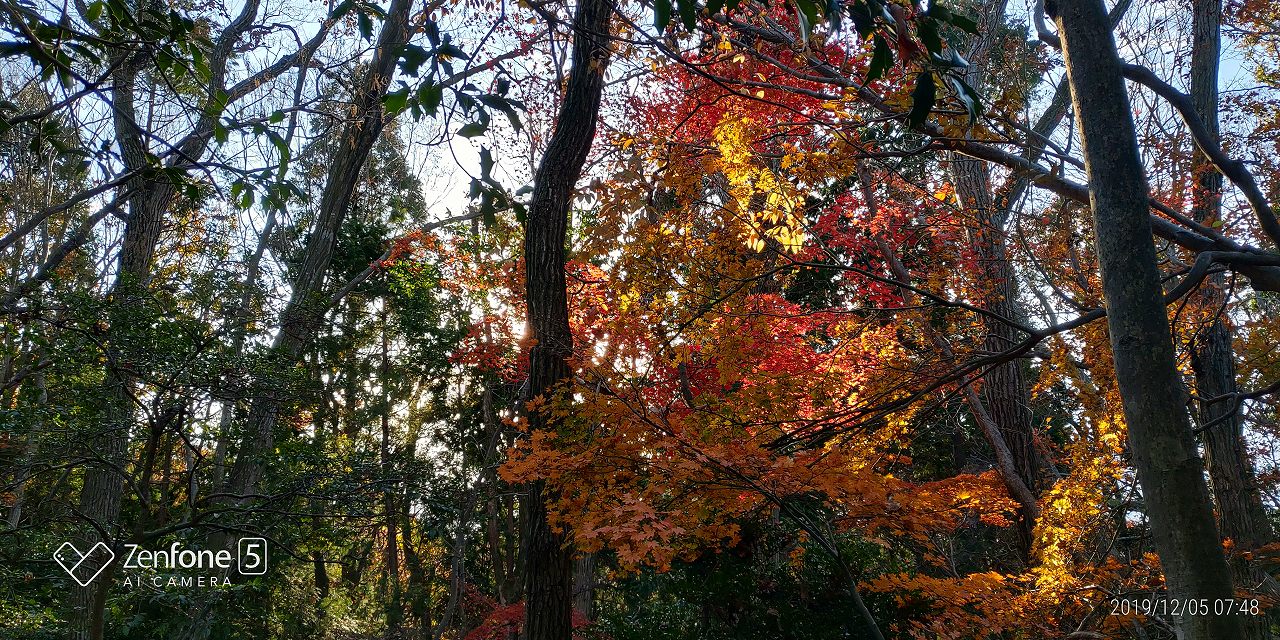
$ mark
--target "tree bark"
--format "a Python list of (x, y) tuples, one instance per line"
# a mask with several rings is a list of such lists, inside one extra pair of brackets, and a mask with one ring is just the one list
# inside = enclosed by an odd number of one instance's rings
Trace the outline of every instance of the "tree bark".
[(588, 621), (594, 620), (594, 600), (596, 584), (595, 572), (596, 568), (596, 553), (584, 553), (575, 557), (573, 561), (573, 609), (583, 616)]
[[(986, 162), (953, 153), (950, 162), (958, 197), (963, 208), (974, 216), (976, 225), (970, 234), (970, 243), (977, 256), (980, 282), (988, 287), (981, 295), (980, 306), (996, 316), (983, 316), (986, 352), (998, 353), (1018, 343), (1026, 336), (1002, 317), (1019, 323), (1025, 316), (1019, 302), (1019, 285), (1013, 264), (1010, 260), (1005, 231), (1009, 211), (997, 205), (989, 170)], [(1030, 389), (1020, 361), (1016, 359), (993, 366), (983, 377), (980, 396), (986, 412), (997, 426), (1010, 453), (1017, 476), (1034, 497), (1039, 497), (1041, 461), (1036, 449)], [(972, 66), (967, 75), (968, 82), (980, 93), (984, 90), (990, 53), (997, 40), (1007, 4), (1007, 0), (991, 0), (982, 4), (982, 27), (969, 46), (968, 58)], [(1030, 560), (1037, 509), (1024, 504), (1020, 509), (1018, 520), (1019, 545), (1023, 563)]]
[[(1165, 308), (1148, 210), (1149, 189), (1139, 155), (1130, 105), (1115, 44), (1102, 0), (1059, 0), (1048, 9), (1058, 26), (1090, 183), (1089, 194), (1115, 370), (1129, 435), (1129, 446), (1145, 499), (1152, 537), (1161, 561), (1170, 598), (1215, 600), (1233, 597), (1230, 571), (1221, 550), (1202, 467), (1185, 409), (1185, 395), (1175, 363), (1172, 336)], [(1230, 640), (1241, 637), (1241, 623), (1232, 615), (1185, 616), (1178, 620), (1179, 636), (1188, 640)]]
[[(87, 466), (78, 508), (93, 530), (80, 539), (88, 548), (102, 541), (112, 546), (123, 500), (128, 441), (134, 411), (133, 398), (134, 376), (119, 364), (126, 358), (127, 334), (135, 324), (131, 316), (145, 294), (166, 210), (176, 189), (173, 184), (140, 177), (126, 183), (125, 190), (130, 193), (122, 246), (117, 259), (116, 279), (107, 295), (106, 306), (108, 326), (104, 349), (106, 358), (100, 428), (87, 439), (86, 451), (98, 461)], [(113, 119), (121, 154), (128, 169), (144, 168), (149, 160), (138, 124), (134, 94), (141, 65), (127, 60), (113, 74)], [(112, 572), (109, 567), (98, 579), (86, 586), (73, 586), (70, 621), (72, 640), (98, 640), (103, 637), (105, 594)]]
[[(556, 389), (571, 381), (572, 371), (568, 362), (574, 347), (569, 322), (565, 275), (567, 227), (572, 195), (594, 138), (608, 59), (608, 30), (613, 8), (610, 0), (581, 0), (574, 19), (572, 64), (554, 130), (537, 171), (526, 225), (524, 247), (528, 325), (535, 342), (530, 354), (528, 399), (543, 397), (549, 399)], [(549, 490), (542, 481), (530, 482), (522, 506), (526, 526), (523, 537), (525, 568), (525, 640), (568, 640), (572, 634), (572, 553), (564, 532), (552, 530), (547, 521)], [(542, 410), (529, 411), (529, 431), (556, 430), (559, 421)]]
[[(1232, 331), (1219, 311), (1226, 305), (1226, 276), (1219, 273), (1208, 276), (1198, 295), (1198, 303), (1215, 315), (1210, 322), (1197, 336), (1192, 349), (1192, 361), (1205, 449), (1213, 496), (1217, 505), (1221, 535), (1233, 541), (1237, 551), (1252, 551), (1271, 542), (1272, 532), (1257, 489), (1255, 476), (1243, 443), (1243, 427), (1234, 395), (1238, 392)], [(1196, 114), (1214, 139), (1219, 135), (1218, 100), (1218, 68), (1221, 51), (1221, 0), (1194, 0), (1193, 7), (1190, 95)], [(1211, 224), (1220, 217), (1223, 177), (1201, 151), (1195, 151), (1192, 167), (1195, 188), (1193, 216), (1197, 222)], [(1251, 568), (1242, 557), (1230, 563), (1234, 579), (1239, 586), (1254, 585), (1266, 581), (1265, 577)], [(1265, 637), (1262, 624), (1246, 624), (1249, 638)]]

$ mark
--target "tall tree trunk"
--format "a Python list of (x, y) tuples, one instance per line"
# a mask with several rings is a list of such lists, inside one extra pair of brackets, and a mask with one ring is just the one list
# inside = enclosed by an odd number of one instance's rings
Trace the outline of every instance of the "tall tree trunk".
[[(552, 136), (535, 176), (524, 242), (528, 323), (535, 342), (530, 354), (528, 399), (551, 396), (558, 387), (571, 381), (572, 372), (567, 361), (574, 351), (567, 304), (565, 265), (565, 242), (572, 195), (594, 138), (608, 60), (608, 31), (613, 7), (610, 0), (580, 0), (574, 20), (572, 65)], [(523, 636), (526, 640), (568, 640), (572, 633), (572, 551), (563, 532), (552, 531), (547, 521), (548, 488), (540, 481), (530, 483), (522, 505), (526, 525), (522, 541), (525, 551), (525, 620)], [(542, 410), (529, 413), (529, 433), (557, 429), (559, 421)]]
[[(145, 296), (166, 210), (175, 192), (174, 185), (138, 177), (125, 188), (131, 191), (122, 245), (118, 258), (115, 281), (107, 295), (106, 306), (108, 326), (105, 347), (106, 366), (103, 385), (102, 418), (97, 431), (89, 436), (86, 449), (98, 462), (87, 465), (78, 509), (92, 529), (81, 540), (87, 550), (100, 542), (113, 545), (123, 498), (129, 434), (134, 412), (134, 377), (121, 363), (127, 356), (128, 333), (139, 324), (134, 316)], [(148, 157), (137, 121), (134, 93), (140, 66), (132, 61), (122, 63), (114, 75), (112, 93), (116, 134), (126, 166), (131, 169), (146, 166)], [(85, 586), (74, 586), (71, 599), (71, 637), (75, 640), (99, 640), (103, 635), (105, 595), (112, 574), (109, 566), (98, 579)]]
[[(292, 294), (281, 317), (281, 327), (271, 347), (270, 361), (279, 370), (285, 370), (297, 363), (305, 345), (314, 337), (322, 322), (326, 304), (320, 293), (337, 244), (338, 232), (347, 213), (355, 186), (367, 157), (386, 124), (386, 114), (382, 104), (401, 52), (411, 35), (409, 15), (414, 3), (410, 0), (394, 0), (389, 8), (370, 67), (359, 87), (354, 106), (355, 119), (346, 124), (327, 176), (315, 225), (307, 241), (303, 260), (292, 288)], [(243, 501), (255, 492), (264, 467), (263, 453), (272, 451), (277, 415), (287, 396), (281, 385), (268, 381), (249, 409), (246, 439), (231, 469), (230, 491)]]
[[(1232, 332), (1220, 312), (1226, 302), (1226, 280), (1224, 274), (1212, 274), (1198, 293), (1198, 302), (1215, 315), (1209, 325), (1197, 337), (1193, 346), (1192, 359), (1199, 409), (1212, 492), (1217, 505), (1221, 535), (1232, 540), (1239, 551), (1252, 551), (1272, 541), (1272, 532), (1258, 492), (1252, 466), (1244, 448), (1242, 425), (1234, 395), (1238, 393)], [(1214, 138), (1219, 134), (1218, 101), (1218, 68), (1221, 51), (1221, 0), (1194, 0), (1193, 7), (1190, 95), (1197, 115)], [(1196, 151), (1191, 165), (1196, 187), (1193, 214), (1196, 221), (1210, 224), (1220, 217), (1223, 178), (1201, 152)], [(1237, 586), (1254, 585), (1266, 580), (1241, 557), (1231, 564)], [(1262, 627), (1250, 624), (1247, 630), (1251, 637), (1263, 637)]]
[[(989, 287), (982, 295), (978, 304), (998, 317), (983, 316), (986, 351), (997, 353), (1019, 343), (1025, 336), (1009, 322), (1002, 322), (1000, 318), (1020, 323), (1025, 315), (1019, 303), (1019, 282), (1009, 255), (1005, 232), (1009, 211), (997, 205), (987, 163), (956, 153), (950, 161), (958, 197), (963, 208), (973, 214), (976, 225), (969, 240), (977, 256), (980, 281)], [(1035, 446), (1035, 431), (1030, 404), (1030, 389), (1020, 360), (1015, 359), (994, 366), (983, 377), (980, 397), (987, 413), (997, 426), (1011, 454), (1018, 478), (1035, 496), (1039, 496), (1041, 462)], [(970, 44), (967, 56), (972, 65), (967, 75), (968, 82), (980, 93), (984, 90), (991, 50), (997, 44), (1008, 0), (990, 0), (982, 4), (981, 28)], [(1019, 509), (1018, 528), (1020, 549), (1023, 563), (1030, 559), (1032, 536), (1037, 510), (1028, 505)]]
[[(274, 373), (286, 371), (299, 363), (304, 348), (319, 332), (327, 305), (322, 296), (322, 287), (335, 250), (339, 232), (365, 161), (385, 126), (387, 118), (382, 104), (402, 51), (412, 34), (409, 23), (413, 0), (394, 0), (388, 10), (369, 69), (359, 85), (354, 99), (353, 118), (343, 128), (337, 153), (330, 164), (315, 224), (307, 240), (302, 261), (288, 302), (280, 317), (280, 328), (270, 349), (268, 363)], [(269, 375), (256, 382), (257, 392), (248, 412), (245, 435), (227, 479), (227, 492), (232, 496), (218, 501), (247, 504), (253, 501), (269, 454), (274, 448), (274, 432), (279, 411), (288, 397), (290, 387)], [(213, 600), (207, 600), (191, 618), (182, 636), (194, 639), (204, 634), (212, 612)], [(220, 532), (211, 536), (210, 548), (228, 548), (230, 537)]]
[[(124, 49), (115, 53), (117, 65), (112, 75), (112, 115), (116, 139), (126, 170), (141, 173), (122, 187), (128, 210), (115, 280), (106, 298), (108, 329), (104, 348), (106, 359), (100, 429), (89, 437), (88, 450), (102, 461), (87, 467), (80, 499), (80, 512), (93, 526), (93, 532), (80, 539), (90, 546), (100, 541), (112, 545), (123, 499), (129, 436), (134, 414), (135, 376), (119, 364), (128, 356), (128, 333), (140, 324), (134, 316), (148, 293), (153, 263), (167, 211), (178, 194), (178, 184), (150, 175), (153, 157), (148, 150), (149, 133), (140, 129), (135, 97), (138, 75), (144, 71), (142, 59), (135, 50)], [(209, 108), (193, 130), (175, 146), (180, 152), (169, 161), (169, 166), (202, 158), (213, 135), (213, 124), (217, 117), (210, 105), (229, 99), (226, 90), (227, 62), (240, 37), (251, 27), (259, 8), (259, 0), (247, 0), (216, 40), (209, 58), (211, 75), (205, 101)], [(103, 637), (106, 594), (115, 567), (112, 563), (88, 587), (73, 588), (69, 620), (70, 637), (76, 640), (98, 640)], [(286, 66), (262, 71), (254, 77), (263, 81), (281, 73)], [(326, 26), (310, 45), (317, 46), (327, 32)], [(243, 96), (247, 88), (236, 89), (236, 97)], [(148, 1), (147, 7), (160, 4)]]
[[(1152, 536), (1161, 561), (1170, 598), (1215, 600), (1233, 597), (1230, 571), (1221, 550), (1201, 463), (1186, 412), (1185, 397), (1175, 363), (1172, 336), (1165, 308), (1149, 216), (1148, 186), (1139, 155), (1130, 105), (1115, 45), (1102, 0), (1059, 0), (1049, 9), (1058, 26), (1084, 153), (1097, 249), (1115, 369), (1129, 435), (1129, 445), (1145, 499)], [(1177, 623), (1180, 637), (1190, 640), (1231, 640), (1241, 637), (1241, 622), (1232, 615), (1183, 616)]]

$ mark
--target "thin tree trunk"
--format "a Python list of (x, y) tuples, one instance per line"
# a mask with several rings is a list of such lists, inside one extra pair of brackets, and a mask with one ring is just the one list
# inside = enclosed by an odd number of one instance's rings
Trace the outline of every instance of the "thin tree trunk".
[[(1211, 274), (1198, 293), (1198, 303), (1215, 314), (1209, 326), (1198, 335), (1193, 346), (1192, 359), (1199, 410), (1211, 487), (1217, 505), (1221, 535), (1233, 541), (1238, 552), (1252, 551), (1272, 541), (1272, 532), (1257, 489), (1255, 476), (1244, 446), (1242, 425), (1235, 396), (1237, 392), (1235, 358), (1231, 330), (1220, 311), (1226, 304), (1226, 277), (1222, 274)], [(1218, 101), (1218, 68), (1221, 51), (1221, 0), (1194, 0), (1193, 10), (1190, 95), (1197, 115), (1214, 138), (1219, 134)], [(1223, 178), (1201, 152), (1196, 151), (1191, 165), (1196, 186), (1193, 215), (1197, 222), (1211, 224), (1220, 217)], [(1265, 576), (1251, 568), (1247, 561), (1240, 557), (1232, 563), (1233, 576), (1238, 586), (1252, 586), (1268, 581)], [(1265, 637), (1263, 624), (1246, 624), (1249, 638)]]
[[(386, 124), (386, 115), (382, 102), (389, 86), (402, 50), (412, 34), (408, 17), (413, 6), (412, 0), (394, 0), (388, 10), (368, 72), (360, 83), (353, 110), (356, 117), (345, 125), (340, 138), (339, 149), (330, 167), (321, 197), (317, 219), (305, 247), (303, 259), (288, 302), (280, 317), (280, 329), (270, 349), (268, 363), (279, 371), (288, 370), (300, 360), (304, 347), (313, 339), (321, 327), (326, 306), (321, 291), (336, 246), (338, 233), (349, 207), (355, 186), (367, 157)], [(279, 410), (289, 395), (289, 387), (269, 377), (257, 382), (257, 390), (246, 419), (246, 434), (231, 468), (226, 485), (230, 497), (219, 497), (218, 503), (235, 502), (245, 504), (253, 501), (270, 451), (274, 450), (274, 431)], [(211, 599), (192, 618), (183, 636), (193, 638), (205, 632), (212, 609)], [(230, 537), (221, 532), (211, 536), (211, 548), (227, 548), (230, 543)]]
[[(386, 477), (383, 499), (386, 537), (384, 555), (388, 601), (386, 611), (389, 637), (396, 638), (400, 636), (403, 612), (399, 573), (400, 566), (397, 541), (397, 522), (399, 515), (396, 505), (396, 490), (399, 484)], [(382, 300), (382, 311), (380, 381), (381, 393), (380, 422), (381, 430), (380, 464), (382, 473), (395, 475), (392, 460), (390, 422), (391, 403), (389, 389), (389, 364), (386, 301)]]
[[(241, 286), (241, 293), (236, 315), (232, 320), (235, 324), (229, 351), (232, 357), (238, 358), (242, 355), (248, 334), (247, 324), (250, 317), (254, 291), (261, 273), (261, 263), (276, 226), (278, 216), (285, 213), (285, 204), (269, 209), (258, 243), (246, 264), (246, 270)], [(221, 411), (212, 466), (212, 485), (216, 494), (226, 490), (225, 460), (231, 437), (231, 426), (239, 405), (234, 399), (221, 402)], [(305, 86), (309, 56), (299, 66), (295, 83), (292, 103), (295, 110), (290, 113), (288, 126), (284, 138), (284, 148), (291, 149), (298, 125), (298, 109), (302, 104), (302, 93)], [(288, 163), (282, 162), (276, 173), (277, 180), (283, 182), (287, 175)]]
[[(1222, 553), (1203, 472), (1185, 408), (1185, 395), (1175, 363), (1172, 336), (1165, 308), (1150, 220), (1148, 186), (1138, 151), (1135, 130), (1116, 48), (1102, 0), (1059, 0), (1049, 9), (1058, 26), (1083, 147), (1113, 359), (1129, 435), (1129, 446), (1144, 496), (1154, 544), (1159, 555), (1170, 598), (1215, 600), (1233, 597), (1230, 571)], [(1184, 616), (1177, 622), (1180, 637), (1190, 640), (1233, 640), (1242, 636), (1239, 620), (1231, 615)]]
[(452, 552), (449, 596), (441, 621), (432, 636), (437, 640), (449, 629), (454, 615), (459, 608), (465, 585), (465, 563), (467, 536), (471, 519), (477, 507), (485, 485), (498, 479), (496, 473), (490, 473), (489, 468), (496, 463), (495, 459), (499, 444), (502, 440), (502, 425), (491, 412), (491, 391), (486, 390), (481, 400), (481, 410), (486, 436), (486, 441), (481, 453), (479, 462), (481, 471), (475, 483), (466, 494), (459, 512), (459, 517)]
[(594, 600), (596, 584), (596, 553), (583, 553), (574, 558), (573, 565), (573, 608), (588, 621), (594, 620)]
[[(573, 351), (565, 283), (566, 235), (572, 195), (594, 138), (609, 54), (607, 37), (613, 7), (610, 0), (580, 0), (574, 19), (572, 65), (554, 130), (536, 174), (525, 232), (524, 249), (529, 328), (535, 342), (530, 354), (528, 399), (551, 397), (559, 387), (570, 382), (572, 374), (568, 361)], [(552, 530), (547, 521), (547, 504), (552, 497), (543, 481), (530, 482), (521, 508), (526, 524), (522, 538), (524, 550), (525, 622), (522, 636), (527, 640), (568, 640), (572, 633), (572, 553), (565, 532)], [(529, 432), (557, 430), (558, 420), (545, 411), (529, 411)]]

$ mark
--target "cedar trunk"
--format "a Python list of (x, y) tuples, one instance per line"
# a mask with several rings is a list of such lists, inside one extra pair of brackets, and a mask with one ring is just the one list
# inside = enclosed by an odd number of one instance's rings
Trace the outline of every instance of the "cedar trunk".
[[(1019, 303), (1019, 285), (1013, 264), (1010, 260), (1005, 230), (1010, 211), (996, 204), (988, 166), (983, 161), (954, 154), (950, 163), (960, 203), (974, 218), (975, 228), (969, 241), (978, 259), (980, 282), (987, 287), (979, 301), (982, 308), (995, 316), (983, 316), (986, 352), (999, 353), (1021, 342), (1025, 337), (1012, 322), (1022, 322), (1025, 315)], [(1037, 454), (1029, 385), (1020, 360), (1014, 359), (994, 365), (984, 376), (981, 387), (981, 401), (1009, 451), (1019, 480), (1035, 498), (1039, 496), (1041, 462)], [(1007, 0), (989, 0), (982, 5), (982, 30), (970, 43), (967, 56), (973, 66), (967, 74), (967, 81), (980, 93), (985, 88), (986, 71), (992, 49), (1000, 35)], [(1019, 542), (1022, 562), (1030, 561), (1037, 508), (1024, 504), (1019, 510), (1018, 524)], [(1005, 478), (1006, 483), (1014, 482), (1015, 478)]]

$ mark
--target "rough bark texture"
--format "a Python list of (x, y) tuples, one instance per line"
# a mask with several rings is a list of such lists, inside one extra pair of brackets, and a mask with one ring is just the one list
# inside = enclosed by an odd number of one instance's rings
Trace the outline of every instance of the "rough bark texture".
[(595, 573), (596, 565), (596, 554), (583, 554), (574, 558), (573, 565), (573, 587), (574, 610), (581, 614), (586, 620), (590, 621), (594, 619), (594, 598), (596, 583)]
[[(1218, 508), (1219, 524), (1222, 535), (1233, 540), (1238, 551), (1252, 551), (1272, 541), (1272, 532), (1257, 489), (1254, 472), (1244, 447), (1242, 425), (1234, 395), (1238, 391), (1231, 329), (1219, 312), (1226, 303), (1226, 277), (1222, 274), (1211, 274), (1198, 294), (1198, 303), (1215, 314), (1211, 323), (1197, 335), (1193, 346), (1192, 359), (1201, 426), (1206, 426), (1203, 437), (1213, 496)], [(1218, 68), (1221, 51), (1221, 0), (1194, 0), (1193, 9), (1190, 94), (1197, 115), (1213, 138), (1219, 136), (1218, 101)], [(1220, 217), (1223, 177), (1202, 153), (1196, 152), (1192, 167), (1196, 182), (1194, 220), (1209, 224)], [(1233, 576), (1238, 586), (1251, 587), (1266, 581), (1265, 576), (1251, 568), (1246, 561), (1240, 559), (1232, 563)], [(1250, 624), (1246, 630), (1250, 638), (1264, 637), (1262, 625)], [(1226, 398), (1213, 403), (1212, 398)]]
[[(610, 0), (581, 0), (574, 19), (572, 65), (552, 136), (535, 176), (524, 244), (528, 325), (536, 342), (531, 351), (528, 398), (550, 397), (558, 387), (570, 380), (572, 373), (568, 360), (573, 350), (567, 303), (565, 275), (567, 225), (573, 192), (594, 138), (608, 59), (608, 28), (613, 8)], [(572, 551), (563, 532), (552, 531), (547, 521), (547, 489), (542, 482), (530, 482), (523, 502), (526, 615), (523, 636), (528, 640), (568, 640), (572, 633)], [(556, 430), (558, 421), (540, 410), (529, 412), (529, 431)]]
[[(999, 317), (984, 316), (985, 350), (994, 353), (1003, 351), (1020, 342), (1025, 336), (1013, 325), (998, 318), (1021, 322), (1024, 315), (1019, 303), (1019, 287), (1014, 267), (1009, 258), (1005, 227), (1008, 221), (1008, 210), (997, 205), (988, 166), (985, 162), (953, 153), (951, 168), (962, 207), (973, 215), (976, 226), (969, 240), (977, 256), (980, 282), (987, 287), (979, 305)], [(983, 377), (980, 397), (986, 413), (998, 427), (998, 432), (1010, 453), (1018, 477), (1034, 497), (1039, 495), (1041, 462), (1035, 447), (1035, 430), (1030, 403), (1030, 389), (1020, 360), (1014, 359), (991, 368)], [(1007, 4), (1007, 0), (991, 0), (982, 4), (982, 27), (970, 44), (967, 56), (972, 65), (966, 80), (980, 93), (985, 89), (987, 63), (998, 38)], [(1018, 531), (1022, 561), (1030, 558), (1036, 510), (1024, 505), (1019, 512)]]
[[(149, 132), (141, 131), (135, 97), (138, 77), (144, 71), (142, 58), (126, 47), (118, 52), (111, 90), (113, 125), (125, 170), (137, 174), (120, 189), (127, 202), (127, 213), (115, 281), (107, 296), (108, 333), (104, 342), (107, 362), (104, 378), (101, 430), (89, 438), (88, 450), (99, 462), (87, 466), (80, 501), (80, 512), (94, 528), (82, 541), (91, 545), (101, 540), (113, 545), (123, 499), (129, 437), (134, 415), (134, 376), (118, 364), (128, 353), (129, 336), (137, 321), (132, 316), (146, 295), (167, 211), (178, 194), (178, 185), (151, 172), (152, 158), (147, 149)], [(251, 27), (259, 11), (259, 0), (247, 0), (218, 37), (209, 58), (211, 72), (204, 113), (192, 131), (175, 144), (179, 152), (165, 162), (170, 167), (202, 158), (213, 136), (216, 111), (210, 107), (217, 101), (238, 99), (263, 82), (291, 67), (301, 55), (307, 55), (326, 37), (327, 25), (308, 43), (307, 48), (287, 57), (227, 90), (227, 64), (240, 37)], [(71, 595), (70, 637), (76, 640), (97, 640), (103, 637), (106, 594), (115, 568), (112, 564), (88, 587), (76, 588)]]
[[(1138, 151), (1133, 120), (1116, 49), (1101, 0), (1059, 0), (1050, 9), (1060, 32), (1090, 186), (1090, 197), (1111, 345), (1133, 460), (1144, 495), (1152, 536), (1162, 564), (1170, 599), (1232, 598), (1231, 576), (1219, 542), (1201, 462), (1184, 407), (1186, 399), (1175, 364), (1172, 337), (1164, 303), (1148, 211), (1148, 187)], [(1231, 640), (1241, 637), (1241, 624), (1235, 616), (1187, 616), (1177, 621), (1180, 636), (1189, 640)]]

